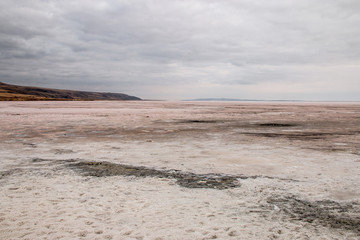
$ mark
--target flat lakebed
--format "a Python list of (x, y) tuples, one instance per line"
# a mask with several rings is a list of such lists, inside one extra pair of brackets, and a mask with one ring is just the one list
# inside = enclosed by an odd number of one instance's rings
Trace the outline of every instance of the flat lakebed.
[(0, 239), (233, 239), (360, 239), (360, 103), (245, 102), (85, 101), (63, 102), (38, 101), (34, 102), (0, 102)]

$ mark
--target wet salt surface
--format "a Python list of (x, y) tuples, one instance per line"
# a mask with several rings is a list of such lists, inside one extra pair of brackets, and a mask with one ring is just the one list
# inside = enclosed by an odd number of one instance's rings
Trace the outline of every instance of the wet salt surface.
[[(1, 133), (0, 151), (1, 155), (0, 239), (217, 239), (359, 239), (360, 165), (360, 104), (247, 103), (127, 102), (0, 102)], [(208, 188), (188, 188), (177, 184), (176, 178), (155, 176), (117, 175), (92, 176), (67, 168), (68, 161), (102, 163), (117, 164), (166, 172), (173, 170), (199, 175), (214, 174), (246, 177), (237, 179), (239, 187), (220, 189)], [(33, 159), (46, 159), (39, 162)]]

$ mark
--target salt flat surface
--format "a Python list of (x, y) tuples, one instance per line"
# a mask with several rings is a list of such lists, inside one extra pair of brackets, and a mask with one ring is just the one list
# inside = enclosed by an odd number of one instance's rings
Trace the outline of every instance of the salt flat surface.
[[(0, 102), (1, 129), (0, 134), (0, 239), (360, 239), (360, 103), (257, 103), (223, 102), (120, 102), (94, 101), (90, 102)], [(162, 171), (177, 170), (184, 173), (238, 176), (239, 186), (235, 188), (220, 189), (212, 188), (192, 188), (181, 186), (171, 177), (123, 175), (91, 176), (68, 167), (68, 162), (110, 162), (115, 168), (118, 164)]]

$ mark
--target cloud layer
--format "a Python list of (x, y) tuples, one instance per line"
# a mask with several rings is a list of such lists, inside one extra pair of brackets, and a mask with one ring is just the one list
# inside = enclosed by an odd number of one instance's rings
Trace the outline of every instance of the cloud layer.
[(341, 100), (360, 100), (360, 2), (356, 0), (283, 1), (279, 0), (268, 1), (232, 0), (217, 1), (207, 0), (150, 0), (105, 0), (101, 1), (79, 0), (23, 0), (17, 1), (1, 0), (0, 8), (0, 81), (17, 84), (90, 90), (124, 92), (146, 98), (178, 99), (204, 97), (218, 97), (274, 99)]

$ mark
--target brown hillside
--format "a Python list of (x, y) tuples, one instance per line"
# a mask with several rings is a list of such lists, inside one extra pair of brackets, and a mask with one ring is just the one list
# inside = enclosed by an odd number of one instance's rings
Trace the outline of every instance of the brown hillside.
[(0, 101), (20, 101), (43, 100), (141, 100), (140, 98), (120, 93), (91, 92), (83, 91), (64, 90), (26, 86), (11, 85), (0, 82)]

